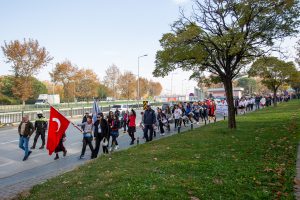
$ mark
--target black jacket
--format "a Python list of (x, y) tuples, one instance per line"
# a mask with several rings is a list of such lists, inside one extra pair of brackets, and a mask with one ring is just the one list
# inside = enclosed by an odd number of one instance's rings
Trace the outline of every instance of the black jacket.
[(163, 119), (167, 117), (166, 116), (164, 113), (159, 113), (157, 116), (157, 120), (160, 122), (162, 122)]
[[(109, 130), (107, 129), (109, 129), (107, 121), (104, 119), (102, 119), (101, 122), (98, 120), (94, 123), (94, 137), (99, 137), (101, 135), (103, 137), (104, 137), (108, 138), (109, 134)], [(99, 133), (98, 129), (99, 123), (101, 128), (101, 133)]]
[(149, 110), (145, 110), (144, 117), (143, 115), (144, 119), (143, 121), (145, 125), (152, 125), (156, 123), (156, 120), (155, 111), (151, 109)]
[[(34, 131), (34, 127), (32, 122), (28, 121), (25, 126), (25, 129), (23, 135), (24, 136), (26, 137), (31, 136)], [(26, 122), (21, 122), (18, 127), (18, 132), (20, 136), (22, 136), (21, 131), (21, 127), (23, 123), (24, 123)]]
[(47, 128), (47, 123), (48, 123), (46, 118), (44, 117), (40, 118), (37, 118), (35, 122), (34, 127), (36, 131), (45, 131)]

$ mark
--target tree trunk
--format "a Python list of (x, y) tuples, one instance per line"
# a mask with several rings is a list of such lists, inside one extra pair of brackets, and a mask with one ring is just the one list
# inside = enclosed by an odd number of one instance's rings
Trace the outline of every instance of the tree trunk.
[(228, 104), (228, 128), (233, 129), (237, 128), (236, 127), (235, 113), (234, 106), (233, 92), (232, 81), (229, 79), (224, 78), (226, 79), (223, 81), (225, 88), (227, 104)]
[(274, 99), (274, 105), (276, 108), (277, 104), (277, 89), (274, 89), (273, 93), (274, 91), (273, 95)]

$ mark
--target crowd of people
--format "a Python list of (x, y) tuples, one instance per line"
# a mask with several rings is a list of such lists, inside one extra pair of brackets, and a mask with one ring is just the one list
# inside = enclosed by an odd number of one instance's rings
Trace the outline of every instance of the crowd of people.
[[(207, 99), (203, 101), (191, 102), (180, 102), (176, 104), (165, 104), (161, 107), (157, 107), (156, 109), (152, 109), (150, 104), (147, 105), (147, 109), (141, 113), (141, 120), (137, 125), (143, 130), (143, 139), (147, 142), (152, 141), (158, 132), (164, 137), (166, 131), (171, 132), (171, 124), (174, 124), (174, 130), (179, 132), (182, 126), (197, 124), (201, 122), (216, 122), (216, 112), (218, 103), (213, 99)], [(87, 144), (91, 151), (91, 159), (95, 158), (99, 155), (100, 146), (102, 146), (103, 155), (119, 149), (118, 139), (120, 130), (129, 135), (130, 139), (130, 145), (136, 144), (135, 142), (139, 143), (139, 137), (136, 138), (137, 122), (136, 124), (137, 115), (135, 109), (120, 112), (117, 108), (115, 112), (110, 111), (106, 117), (103, 112), (97, 113), (96, 120), (93, 120), (93, 116), (89, 113), (85, 113), (81, 123), (76, 124), (81, 127), (83, 134), (83, 142), (80, 159), (84, 158)], [(32, 151), (28, 149), (29, 139), (34, 132), (36, 133), (31, 149), (35, 149), (38, 138), (41, 136), (42, 144), (39, 149), (43, 149), (45, 144), (45, 134), (47, 130), (47, 120), (40, 111), (34, 124), (28, 120), (28, 116), (24, 116), (18, 128), (19, 136), (20, 134), (19, 146), (25, 153), (23, 161), (27, 160)], [(235, 98), (234, 103), (236, 114), (245, 114), (245, 112), (270, 106), (274, 103), (275, 99), (271, 96), (260, 96), (249, 97)], [(63, 144), (66, 139), (66, 135), (64, 134), (55, 150), (56, 155), (54, 159), (59, 159), (59, 152), (63, 152), (63, 156), (66, 156), (67, 151)], [(290, 96), (278, 96), (276, 102), (289, 101)], [(226, 100), (222, 100), (221, 104), (226, 104)]]

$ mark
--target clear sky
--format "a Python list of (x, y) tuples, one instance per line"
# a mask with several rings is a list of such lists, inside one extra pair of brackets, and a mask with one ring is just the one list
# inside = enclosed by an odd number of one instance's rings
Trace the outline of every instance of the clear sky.
[[(129, 70), (137, 75), (137, 57), (144, 54), (148, 54), (148, 57), (141, 58), (140, 63), (140, 75), (144, 77), (151, 78), (154, 65), (156, 51), (160, 48), (159, 40), (163, 33), (170, 32), (170, 26), (179, 16), (179, 7), (190, 8), (191, 4), (189, 0), (76, 0), (4, 0), (0, 0), (0, 45), (4, 45), (4, 41), (21, 40), (30, 38), (38, 40), (41, 46), (44, 46), (54, 58), (53, 63), (61, 62), (68, 59), (79, 67), (89, 68), (94, 70), (101, 79), (105, 74), (105, 69), (112, 64), (116, 64), (122, 71)], [(188, 77), (189, 73), (183, 73), (179, 72), (173, 75), (173, 93), (179, 93), (192, 90), (196, 82), (190, 81), (185, 81)], [(169, 93), (171, 86), (171, 75), (165, 78), (153, 79), (162, 83), (165, 93)], [(4, 63), (5, 58), (1, 49), (0, 56), (0, 75), (9, 73), (10, 66)], [(50, 80), (49, 73), (52, 68), (51, 63), (39, 73), (38, 78), (41, 80)], [(188, 86), (181, 87), (182, 83)]]
[[(171, 85), (171, 74), (167, 77), (157, 79), (152, 77), (156, 52), (160, 47), (159, 40), (164, 33), (170, 32), (170, 26), (179, 16), (179, 6), (188, 11), (191, 7), (191, 0), (25, 0), (0, 0), (0, 45), (4, 45), (4, 41), (19, 40), (26, 38), (37, 39), (42, 47), (43, 45), (54, 58), (53, 63), (61, 62), (68, 59), (79, 67), (89, 68), (94, 70), (98, 75), (101, 80), (105, 74), (105, 69), (112, 64), (116, 64), (122, 71), (128, 70), (137, 75), (137, 57), (148, 53), (148, 57), (141, 58), (140, 63), (140, 75), (147, 78), (151, 78), (162, 83), (164, 89), (163, 93), (170, 93)], [(179, 71), (173, 75), (173, 93), (181, 94), (182, 91), (191, 92), (196, 84), (194, 81), (186, 81), (191, 73), (183, 73)], [(293, 60), (294, 56), (294, 48), (296, 39), (286, 41), (282, 46), (288, 53), (289, 59)], [(0, 52), (0, 75), (8, 74), (10, 67), (4, 63), (4, 58), (2, 50)], [(46, 68), (41, 71), (38, 76), (39, 80), (50, 80), (49, 73), (53, 67), (49, 64)]]

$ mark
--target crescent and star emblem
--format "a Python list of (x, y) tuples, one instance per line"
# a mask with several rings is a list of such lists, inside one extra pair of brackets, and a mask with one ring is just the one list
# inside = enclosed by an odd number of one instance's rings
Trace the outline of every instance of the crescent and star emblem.
[(53, 118), (52, 121), (57, 123), (58, 127), (56, 131), (57, 132), (58, 132), (61, 126), (61, 123), (59, 119), (57, 118)]

